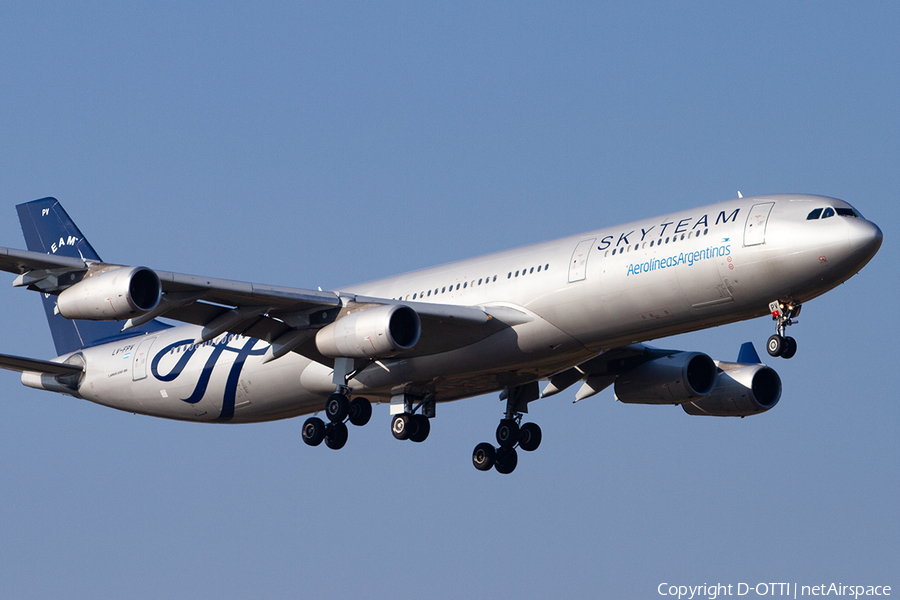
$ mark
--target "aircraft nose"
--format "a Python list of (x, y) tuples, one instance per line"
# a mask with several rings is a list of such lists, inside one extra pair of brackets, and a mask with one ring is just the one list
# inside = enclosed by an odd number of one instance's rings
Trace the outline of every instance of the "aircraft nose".
[(883, 234), (881, 230), (875, 223), (862, 219), (855, 219), (850, 222), (851, 226), (848, 236), (851, 246), (856, 253), (864, 256), (868, 259), (875, 255), (881, 246), (883, 239)]

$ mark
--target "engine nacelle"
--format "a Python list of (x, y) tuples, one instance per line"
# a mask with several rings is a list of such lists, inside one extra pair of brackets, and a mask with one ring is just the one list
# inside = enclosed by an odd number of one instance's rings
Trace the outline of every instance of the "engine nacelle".
[(617, 399), (624, 403), (651, 404), (680, 404), (706, 396), (713, 390), (717, 379), (717, 369), (713, 360), (705, 354), (694, 352), (680, 352), (648, 362), (617, 377), (614, 388)]
[(410, 349), (418, 342), (421, 334), (421, 323), (418, 315), (412, 308), (402, 305), (386, 305), (375, 308), (367, 309), (342, 317), (318, 331), (316, 337), (317, 348), (324, 355), (330, 357), (365, 358), (387, 357), (401, 351)]
[(121, 267), (88, 276), (60, 293), (57, 300), (57, 307), (60, 314), (69, 319), (106, 320), (121, 320), (145, 314), (157, 306), (162, 294), (160, 280), (154, 271), (144, 267)]
[(761, 364), (750, 364), (721, 362), (717, 365), (721, 371), (713, 391), (705, 397), (682, 405), (683, 409), (690, 415), (725, 416), (747, 416), (764, 412), (775, 406), (780, 399), (782, 388), (780, 377), (772, 368)]

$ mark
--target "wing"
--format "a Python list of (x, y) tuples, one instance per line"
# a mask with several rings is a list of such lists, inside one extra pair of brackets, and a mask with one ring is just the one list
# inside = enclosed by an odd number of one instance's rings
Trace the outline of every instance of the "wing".
[(21, 372), (34, 372), (54, 375), (76, 375), (81, 373), (84, 368), (76, 365), (22, 357), (4, 354), (0, 354), (0, 368)]
[[(400, 301), (335, 292), (282, 287), (160, 271), (154, 271), (160, 282), (162, 296), (155, 308), (124, 323), (123, 329), (128, 329), (161, 317), (202, 326), (197, 342), (207, 341), (228, 332), (264, 340), (272, 345), (269, 360), (293, 351), (331, 366), (334, 360), (322, 355), (315, 344), (315, 332), (342, 317), (377, 306), (400, 304), (414, 309), (421, 321), (421, 338), (415, 346), (393, 356), (413, 356), (438, 353), (470, 345), (502, 329), (532, 320), (527, 314), (510, 307), (475, 307)], [(91, 276), (122, 267), (108, 263), (0, 247), (0, 269), (18, 274), (15, 285), (49, 294), (57, 294)]]

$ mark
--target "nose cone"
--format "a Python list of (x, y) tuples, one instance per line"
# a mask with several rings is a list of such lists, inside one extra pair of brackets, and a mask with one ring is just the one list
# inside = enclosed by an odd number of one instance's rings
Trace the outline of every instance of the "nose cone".
[(856, 257), (861, 262), (860, 266), (866, 264), (877, 252), (880, 248), (883, 240), (883, 234), (880, 228), (872, 222), (862, 219), (853, 219), (849, 221), (850, 228), (848, 234), (848, 239)]

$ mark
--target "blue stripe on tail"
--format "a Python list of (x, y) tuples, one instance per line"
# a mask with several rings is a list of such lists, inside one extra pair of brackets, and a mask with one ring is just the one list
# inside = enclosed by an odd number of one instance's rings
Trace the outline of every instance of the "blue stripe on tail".
[[(16, 207), (28, 250), (95, 261), (102, 260), (66, 212), (55, 198), (49, 197), (17, 205)], [(107, 342), (162, 330), (170, 326), (158, 321), (153, 321), (125, 332), (120, 331), (125, 322), (69, 320), (55, 313), (56, 298), (52, 295), (42, 294), (42, 301), (58, 355)]]

